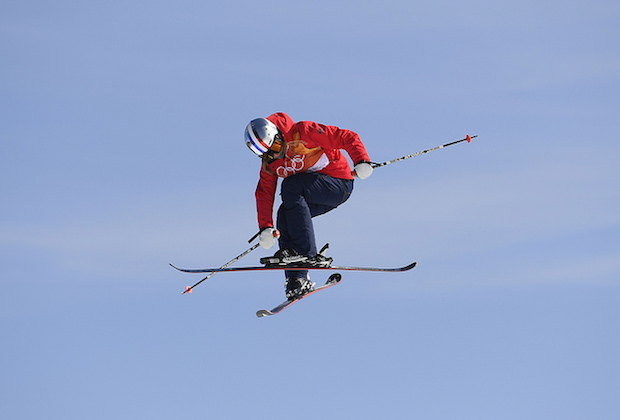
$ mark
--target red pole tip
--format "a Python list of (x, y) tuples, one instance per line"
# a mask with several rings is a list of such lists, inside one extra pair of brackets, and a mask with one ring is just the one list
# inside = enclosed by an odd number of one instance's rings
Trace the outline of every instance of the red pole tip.
[(471, 138), (470, 135), (468, 135), (466, 136), (467, 142), (471, 142)]
[(192, 292), (192, 288), (190, 286), (186, 286), (186, 290), (185, 288), (186, 293), (187, 293), (191, 294)]
[(274, 238), (279, 238), (281, 234), (280, 235), (280, 231), (276, 229), (277, 230), (274, 230), (273, 234)]

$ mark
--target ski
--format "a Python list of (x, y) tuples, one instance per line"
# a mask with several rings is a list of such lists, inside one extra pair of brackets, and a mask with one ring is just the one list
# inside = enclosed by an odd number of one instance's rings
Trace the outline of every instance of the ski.
[(222, 267), (218, 268), (192, 269), (179, 268), (172, 264), (170, 266), (179, 271), (187, 273), (201, 273), (224, 272), (258, 271), (291, 270), (297, 271), (304, 270), (323, 270), (346, 271), (388, 272), (401, 272), (410, 270), (416, 266), (416, 261), (401, 267), (388, 268), (374, 267), (344, 266), (315, 266), (293, 265), (271, 266)]
[(287, 300), (281, 304), (270, 310), (263, 309), (256, 312), (256, 317), (262, 317), (271, 316), (279, 313), (293, 304), (306, 297), (325, 289), (333, 286), (337, 284), (341, 281), (342, 277), (340, 273), (333, 273), (328, 279), (325, 284), (306, 294), (294, 299)]

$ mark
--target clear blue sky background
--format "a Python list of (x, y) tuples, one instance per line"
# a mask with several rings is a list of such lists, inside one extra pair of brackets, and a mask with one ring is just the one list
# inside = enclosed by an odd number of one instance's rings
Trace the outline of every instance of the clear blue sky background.
[[(620, 7), (618, 1), (271, 1), (7, 1), (0, 4), (0, 417), (8, 419), (133, 419), (264, 418), (292, 415), (299, 419), (430, 419), (620, 419), (620, 191), (619, 187)], [(341, 264), (401, 265), (415, 259), (420, 265), (406, 274), (347, 273), (339, 286), (299, 303), (275, 318), (256, 319), (255, 310), (274, 306), (283, 300), (283, 278), (278, 274), (221, 274), (204, 283), (190, 296), (180, 293), (200, 277), (174, 272), (167, 263), (193, 267), (221, 265), (248, 248), (247, 239), (257, 231), (254, 199), (259, 163), (241, 140), (248, 120), (282, 110), (297, 120), (313, 120), (357, 131), (374, 161), (384, 161), (478, 133), (476, 140), (376, 170), (370, 179), (357, 182), (354, 197), (337, 211), (316, 219), (317, 241), (331, 243), (331, 255)], [(239, 263), (252, 265), (269, 252), (257, 250)], [(313, 275), (320, 284), (326, 274)]]

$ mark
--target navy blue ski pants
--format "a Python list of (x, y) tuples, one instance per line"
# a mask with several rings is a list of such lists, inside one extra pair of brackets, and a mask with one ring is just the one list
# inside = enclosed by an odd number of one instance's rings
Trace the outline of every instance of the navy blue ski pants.
[(329, 212), (343, 203), (349, 198), (353, 190), (354, 180), (341, 179), (318, 173), (301, 173), (287, 177), (283, 181), (281, 187), (281, 194), (282, 202), (277, 213), (277, 228), (281, 234), (279, 241), (280, 249), (290, 248), (302, 255), (313, 256), (317, 255), (317, 249), (312, 219), (314, 217)]

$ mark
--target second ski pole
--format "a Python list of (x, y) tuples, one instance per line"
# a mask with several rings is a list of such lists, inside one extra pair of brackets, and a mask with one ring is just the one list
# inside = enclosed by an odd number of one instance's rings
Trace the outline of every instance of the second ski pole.
[(468, 135), (465, 138), (448, 143), (428, 149), (411, 154), (407, 155), (391, 160), (379, 163), (373, 162), (369, 162), (373, 168), (376, 168), (384, 166), (407, 159), (424, 154), (443, 148), (459, 143), (466, 141), (470, 143), (472, 139), (477, 137), (477, 135), (472, 136)]

